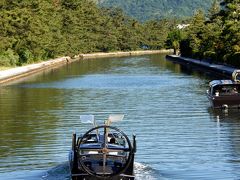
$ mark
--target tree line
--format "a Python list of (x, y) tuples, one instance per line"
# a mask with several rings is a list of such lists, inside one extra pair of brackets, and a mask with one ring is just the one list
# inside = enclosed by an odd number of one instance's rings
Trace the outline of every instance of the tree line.
[(201, 8), (207, 11), (211, 5), (212, 1), (214, 0), (147, 0), (98, 0), (94, 0), (98, 2), (100, 6), (109, 7), (118, 7), (124, 9), (126, 13), (130, 16), (135, 18), (142, 22), (151, 19), (173, 18), (185, 18), (193, 15), (194, 11), (197, 9)]
[(174, 26), (174, 22), (164, 19), (156, 21), (149, 21), (142, 23), (125, 15), (122, 10), (111, 8), (99, 8), (94, 1), (86, 0), (18, 0), (11, 1), (7, 0), (0, 0), (0, 66), (11, 66), (22, 65), (65, 55), (72, 56), (82, 53), (120, 51), (126, 51), (142, 49), (159, 49), (164, 48), (168, 33)]
[(208, 59), (213, 62), (220, 63), (225, 63), (231, 65), (240, 67), (240, 0), (225, 0), (220, 3), (216, 0), (215, 0), (212, 6), (209, 11), (206, 15), (199, 9), (191, 19), (188, 27), (181, 30), (177, 29), (170, 32), (168, 38), (168, 45), (176, 49), (180, 49), (182, 56), (190, 57), (200, 59)]

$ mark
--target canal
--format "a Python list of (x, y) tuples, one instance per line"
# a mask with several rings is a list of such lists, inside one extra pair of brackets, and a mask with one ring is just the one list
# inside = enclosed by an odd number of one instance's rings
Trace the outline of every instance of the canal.
[(67, 161), (68, 157), (68, 152), (71, 147), (71, 136), (73, 131), (83, 132), (91, 126), (79, 122), (79, 114), (94, 114), (99, 124), (110, 114), (119, 113), (125, 114), (125, 120), (114, 124), (129, 135), (133, 133), (137, 135), (137, 149), (135, 168), (137, 180), (180, 179), (240, 179), (240, 111), (223, 112), (211, 110), (205, 94), (209, 80), (213, 77), (194, 71), (189, 71), (178, 65), (166, 60), (164, 55), (149, 55), (147, 56), (85, 60), (42, 72), (9, 85), (0, 87), (0, 179), (9, 180), (23, 179), (28, 180), (36, 179), (49, 180), (63, 180), (70, 179)]

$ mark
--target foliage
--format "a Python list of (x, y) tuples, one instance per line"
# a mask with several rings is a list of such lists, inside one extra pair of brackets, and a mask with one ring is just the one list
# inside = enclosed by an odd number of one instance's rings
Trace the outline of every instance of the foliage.
[(174, 49), (174, 54), (178, 54), (180, 49), (180, 43), (184, 38), (185, 34), (183, 30), (176, 28), (175, 28), (169, 32), (166, 42), (167, 47), (170, 48)]
[[(19, 59), (15, 64), (21, 64), (25, 63), (49, 58), (53, 56), (52, 50), (53, 52), (57, 45), (60, 43), (58, 34), (60, 30), (59, 26), (56, 26), (60, 15), (57, 15), (56, 9), (51, 1), (42, 1), (38, 0), (34, 1), (23, 0), (13, 1), (6, 1), (8, 0), (2, 2), (0, 6), (0, 14), (1, 18), (0, 23), (0, 39), (4, 39), (5, 43), (0, 45), (0, 52), (4, 52), (8, 49), (12, 49), (14, 53), (19, 55)], [(59, 43), (55, 45), (54, 42)]]
[(1, 0), (0, 5), (0, 65), (20, 65), (65, 55), (73, 56), (81, 53), (98, 52), (121, 51), (127, 51), (140, 49), (146, 46), (150, 49), (158, 49), (164, 47), (164, 43), (167, 37), (169, 27), (171, 23), (166, 20), (150, 21), (143, 24), (125, 15), (122, 10), (118, 9), (99, 8), (94, 1), (86, 0), (37, 0), (33, 1), (27, 0), (13, 0), (15, 1)]
[(3, 52), (0, 53), (0, 66), (7, 66), (5, 67), (9, 66), (12, 66), (16, 64), (19, 58), (18, 55), (15, 55), (13, 50), (9, 49), (7, 51)]
[(204, 10), (208, 10), (209, 7), (213, 0), (153, 0), (149, 1), (143, 0), (98, 0), (98, 4), (101, 6), (106, 7), (117, 7), (125, 10), (128, 15), (137, 19), (140, 21), (144, 21), (153, 19), (172, 18), (181, 18), (185, 17), (192, 16), (195, 10), (199, 8), (203, 8)]
[(170, 26), (169, 21), (162, 19), (164, 20), (154, 21), (153, 20), (145, 22), (144, 27), (145, 37), (144, 44), (147, 44), (150, 49), (159, 49), (163, 48), (167, 39), (168, 34)]
[(240, 61), (239, 57), (240, 51), (240, 0), (226, 0), (221, 3), (221, 9), (217, 0), (215, 0), (206, 18), (203, 13), (199, 12), (193, 17), (189, 27), (186, 30), (187, 36), (181, 43), (181, 54), (186, 56), (195, 57), (202, 59), (203, 58), (207, 59), (210, 58), (217, 62), (226, 63), (240, 67)]

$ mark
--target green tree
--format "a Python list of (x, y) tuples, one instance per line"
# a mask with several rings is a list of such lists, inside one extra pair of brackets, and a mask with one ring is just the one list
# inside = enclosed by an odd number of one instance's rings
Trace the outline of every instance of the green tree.
[(145, 36), (144, 43), (145, 44), (151, 49), (160, 49), (164, 47), (167, 39), (170, 25), (168, 20), (164, 19), (163, 20), (153, 21), (148, 21), (144, 23), (144, 32)]
[(190, 24), (187, 29), (187, 34), (189, 41), (189, 45), (191, 49), (192, 52), (190, 52), (191, 56), (197, 56), (201, 58), (202, 58), (203, 54), (203, 50), (201, 46), (203, 34), (206, 28), (205, 23), (205, 16), (202, 10), (198, 10), (193, 17)]
[(191, 50), (191, 54), (189, 54), (184, 50), (182, 54), (190, 56), (194, 56), (198, 58), (210, 58), (218, 62), (223, 62), (237, 66), (240, 66), (240, 4), (240, 0), (226, 0), (221, 3), (221, 10), (217, 4), (217, 1), (215, 1), (210, 9), (206, 21), (204, 18), (203, 14), (199, 13), (194, 16), (192, 21), (188, 29), (188, 36), (182, 43), (182, 47), (181, 51), (185, 49), (186, 50)]
[(169, 32), (167, 39), (166, 44), (168, 48), (173, 48), (174, 50), (174, 54), (179, 54), (180, 48), (180, 43), (184, 38), (184, 31), (180, 29), (176, 28), (175, 28)]
[(210, 19), (215, 18), (218, 14), (220, 10), (220, 5), (218, 0), (214, 0), (211, 7), (208, 11), (207, 17)]
[(150, 20), (158, 19), (171, 18), (169, 19), (176, 18), (181, 18), (188, 17), (193, 15), (195, 10), (201, 8), (205, 10), (203, 11), (207, 11), (211, 5), (211, 3), (215, 0), (148, 0), (150, 1), (142, 0), (98, 0), (98, 2), (97, 2), (100, 6), (109, 7), (119, 8), (123, 9), (126, 13), (128, 15), (133, 18), (137, 19), (142, 22), (144, 22)]
[(222, 49), (225, 55), (224, 56), (224, 61), (226, 62), (230, 61), (229, 62), (234, 65), (238, 65), (240, 64), (239, 60), (240, 56), (240, 0), (226, 0), (224, 1), (225, 5), (225, 8), (222, 19), (223, 19), (224, 27), (222, 35), (223, 37), (224, 45), (223, 49)]
[(13, 1), (3, 0), (0, 3), (0, 65), (20, 65), (65, 55), (73, 56), (80, 53), (99, 52), (120, 51), (136, 50), (146, 46), (151, 49), (159, 49), (164, 47), (167, 37), (170, 25), (169, 20), (162, 20), (150, 21), (143, 24), (125, 15), (121, 9), (113, 9), (99, 8), (94, 1), (86, 0), (37, 0), (33, 1), (27, 0), (17, 0)]

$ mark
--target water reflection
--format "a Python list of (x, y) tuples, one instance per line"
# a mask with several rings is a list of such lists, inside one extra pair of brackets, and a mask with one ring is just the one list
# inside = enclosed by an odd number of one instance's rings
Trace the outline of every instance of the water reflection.
[[(239, 159), (240, 153), (240, 109), (219, 110), (216, 110), (210, 109), (209, 111), (213, 120), (216, 121), (218, 126), (219, 132), (220, 133), (224, 132), (224, 129), (229, 129), (229, 132), (228, 137), (232, 143), (231, 144), (233, 152), (233, 159), (229, 161), (235, 161), (240, 163), (240, 157)], [(235, 159), (236, 156), (237, 159)]]
[(0, 168), (4, 168), (4, 171), (13, 171), (5, 167), (15, 165), (15, 170), (19, 168), (21, 169), (25, 166), (29, 166), (29, 163), (36, 167), (43, 167), (46, 162), (42, 161), (48, 159), (53, 150), (49, 142), (53, 142), (56, 140), (56, 136), (52, 135), (54, 132), (57, 126), (58, 118), (54, 115), (53, 111), (63, 108), (62, 95), (62, 91), (57, 90), (39, 89), (11, 88), (6, 87), (1, 89), (0, 94), (0, 102), (1, 106), (0, 110), (1, 118), (0, 133), (1, 131), (0, 142), (1, 142), (0, 155), (1, 161)]
[(224, 110), (218, 109), (209, 108), (208, 110), (210, 115), (211, 115), (213, 119), (218, 121), (223, 122), (235, 123), (239, 124), (240, 122), (240, 109), (236, 109), (238, 108)]

